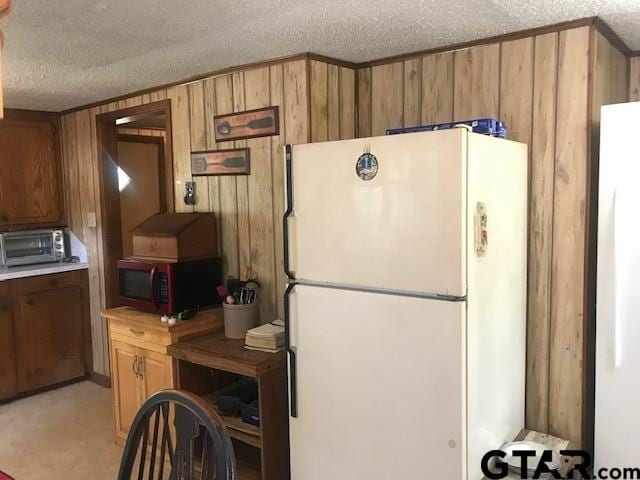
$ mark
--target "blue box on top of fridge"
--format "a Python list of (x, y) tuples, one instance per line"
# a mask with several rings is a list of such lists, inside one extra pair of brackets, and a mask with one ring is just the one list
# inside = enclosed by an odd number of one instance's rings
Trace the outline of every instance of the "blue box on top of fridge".
[(507, 138), (507, 129), (504, 123), (494, 119), (485, 118), (481, 119), (469, 120), (446, 123), (419, 126), (403, 128), (391, 129), (386, 131), (386, 135), (391, 135), (429, 131), (449, 129), (453, 128), (458, 125), (466, 125), (470, 127), (474, 133), (478, 133), (500, 138)]

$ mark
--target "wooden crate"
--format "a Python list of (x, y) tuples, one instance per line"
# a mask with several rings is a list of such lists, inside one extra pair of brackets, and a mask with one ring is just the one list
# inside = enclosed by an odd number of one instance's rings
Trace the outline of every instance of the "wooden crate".
[(175, 261), (188, 260), (217, 256), (217, 242), (215, 217), (213, 213), (169, 213), (153, 215), (132, 230), (133, 240), (132, 257), (137, 259), (163, 261)]

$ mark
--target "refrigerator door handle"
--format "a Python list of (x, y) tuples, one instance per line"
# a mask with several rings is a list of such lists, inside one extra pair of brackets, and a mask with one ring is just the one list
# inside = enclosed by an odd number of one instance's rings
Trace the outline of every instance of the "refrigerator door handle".
[(284, 313), (285, 335), (285, 345), (289, 360), (289, 384), (290, 406), (290, 415), (295, 418), (298, 416), (297, 401), (297, 361), (295, 348), (291, 346), (290, 331), (290, 296), (295, 286), (295, 283), (290, 283), (287, 287), (284, 296)]
[(290, 218), (294, 216), (293, 209), (293, 189), (292, 166), (292, 145), (288, 144), (285, 147), (285, 164), (286, 210), (283, 217), (284, 264), (284, 270), (289, 280), (293, 280), (295, 278), (295, 274), (291, 267), (290, 262), (289, 222)]

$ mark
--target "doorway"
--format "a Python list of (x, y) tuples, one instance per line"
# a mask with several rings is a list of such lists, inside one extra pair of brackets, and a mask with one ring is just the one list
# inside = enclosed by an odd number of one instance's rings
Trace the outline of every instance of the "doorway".
[[(163, 170), (164, 159), (163, 146), (164, 141), (162, 136), (152, 136), (156, 131), (152, 130), (146, 131), (141, 129), (136, 134), (122, 133), (131, 129), (118, 128), (118, 179), (120, 195), (121, 225), (121, 230), (123, 249), (123, 258), (133, 256), (131, 230), (152, 215), (157, 213), (166, 212), (166, 204), (164, 191)], [(158, 130), (157, 133), (164, 134), (164, 130)]]
[(96, 125), (101, 194), (103, 255), (105, 278), (105, 299), (107, 308), (119, 305), (119, 292), (117, 261), (131, 255), (131, 229), (156, 212), (174, 212), (173, 169), (171, 135), (171, 113), (169, 100), (156, 102), (98, 115), (96, 119)]

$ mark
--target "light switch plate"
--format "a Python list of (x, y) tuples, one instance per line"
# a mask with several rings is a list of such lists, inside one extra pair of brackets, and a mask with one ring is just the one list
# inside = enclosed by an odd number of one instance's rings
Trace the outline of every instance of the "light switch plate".
[(88, 212), (87, 215), (87, 223), (88, 227), (94, 228), (97, 227), (96, 217), (96, 213), (94, 212)]

